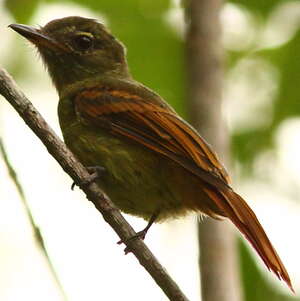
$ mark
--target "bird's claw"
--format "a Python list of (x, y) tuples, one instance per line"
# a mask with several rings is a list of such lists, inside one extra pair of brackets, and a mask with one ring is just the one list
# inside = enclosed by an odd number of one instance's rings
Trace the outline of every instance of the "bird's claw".
[[(124, 244), (134, 239), (139, 239), (144, 240), (148, 229), (144, 229), (144, 230), (137, 232), (136, 234), (129, 238), (125, 240), (120, 240), (116, 243), (119, 244), (123, 244), (124, 242)], [(126, 246), (124, 250), (125, 255), (126, 255), (131, 252), (132, 252), (129, 246)]]
[(73, 182), (71, 186), (71, 190), (74, 190), (75, 186), (78, 185), (80, 187), (88, 186), (89, 185), (97, 179), (101, 178), (101, 177), (106, 171), (106, 169), (104, 167), (100, 166), (89, 166), (91, 167), (86, 167), (86, 168), (90, 174), (90, 177), (86, 180), (79, 183)]

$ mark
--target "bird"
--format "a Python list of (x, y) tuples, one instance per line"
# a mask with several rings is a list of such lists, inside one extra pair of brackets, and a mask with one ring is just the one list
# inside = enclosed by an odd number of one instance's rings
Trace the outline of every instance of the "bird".
[(148, 221), (147, 227), (140, 234), (143, 239), (153, 223), (183, 216), (192, 212), (218, 219), (228, 218), (238, 229), (250, 243), (268, 268), (293, 291), (292, 285), (288, 272), (266, 234), (255, 214), (243, 198), (232, 189), (230, 178), (224, 167), (211, 147), (190, 124), (180, 117), (171, 106), (156, 93), (131, 77), (126, 58), (125, 47), (110, 32), (103, 24), (94, 19), (75, 16), (52, 20), (44, 26), (37, 28), (21, 24), (10, 24), (11, 28), (36, 46), (48, 71), (59, 96), (58, 112), (59, 120), (65, 143), (83, 165), (89, 168), (97, 168), (102, 170), (97, 183), (119, 209), (126, 213), (141, 217)]

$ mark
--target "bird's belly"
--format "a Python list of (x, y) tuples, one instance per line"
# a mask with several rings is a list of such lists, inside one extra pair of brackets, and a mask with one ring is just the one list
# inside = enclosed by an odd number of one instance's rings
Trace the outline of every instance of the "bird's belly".
[(172, 185), (168, 185), (168, 168), (169, 160), (139, 145), (130, 143), (124, 140), (121, 140), (105, 132), (98, 129), (96, 132), (91, 129), (86, 129), (82, 126), (78, 124), (76, 129), (64, 131), (64, 138), (67, 145), (71, 150), (85, 166), (103, 166), (106, 170), (99, 180), (99, 185), (110, 198), (118, 208), (127, 213), (143, 217), (148, 220), (155, 211), (160, 210), (160, 219), (181, 215), (185, 213), (184, 205), (180, 196), (174, 192)]

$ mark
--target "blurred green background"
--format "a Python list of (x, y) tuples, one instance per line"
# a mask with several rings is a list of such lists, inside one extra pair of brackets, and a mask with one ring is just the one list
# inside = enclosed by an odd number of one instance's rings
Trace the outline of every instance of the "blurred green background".
[[(300, 251), (299, 239), (295, 239), (299, 225), (300, 118), (300, 2), (283, 0), (233, 0), (225, 3), (221, 15), (225, 56), (224, 93), (223, 110), (230, 136), (231, 152), (235, 175), (235, 185), (257, 211), (289, 270), (296, 289), (300, 289), (300, 265), (297, 256)], [(184, 32), (184, 1), (152, 0), (103, 0), (71, 1), (8, 0), (0, 2), (0, 31), (2, 39), (0, 47), (0, 64), (12, 74), (29, 97), (48, 118), (58, 132), (56, 116), (56, 96), (45, 72), (33, 55), (35, 51), (27, 47), (25, 42), (6, 28), (11, 23), (39, 24), (43, 25), (54, 18), (76, 14), (98, 18), (107, 24), (111, 30), (127, 47), (129, 64), (134, 77), (163, 96), (182, 116), (186, 115), (185, 89)], [(75, 262), (78, 266), (74, 269), (74, 261), (66, 264), (64, 257), (60, 257), (61, 250), (69, 240), (76, 245), (78, 230), (84, 237), (89, 230), (80, 228), (85, 218), (92, 215), (95, 222), (90, 228), (99, 227), (97, 213), (93, 213), (91, 208), (83, 209), (81, 201), (66, 201), (75, 195), (65, 191), (68, 184), (67, 179), (53, 162), (51, 167), (32, 161), (44, 149), (35, 148), (36, 137), (24, 138), (28, 131), (14, 116), (14, 112), (1, 101), (0, 106), (0, 133), (10, 158), (19, 175), (32, 208), (33, 214), (39, 222), (45, 239), (50, 246), (56, 244), (57, 232), (62, 233), (58, 246), (51, 249), (51, 255), (64, 288), (71, 300), (97, 300), (101, 297), (106, 300), (116, 300), (103, 297), (100, 287), (114, 281), (114, 289), (122, 291), (125, 300), (164, 300), (162, 294), (149, 279), (149, 287), (154, 293), (144, 293), (127, 282), (120, 286), (120, 282), (104, 275), (93, 275), (84, 263)], [(239, 243), (244, 296), (246, 301), (283, 300), (294, 300), (283, 286), (279, 288), (273, 279), (262, 272), (261, 263), (254, 262), (248, 248)], [(24, 296), (23, 300), (40, 300), (44, 294), (51, 296), (48, 300), (60, 300), (60, 294), (51, 292), (57, 288), (50, 284), (40, 292), (35, 291), (34, 285), (20, 286), (31, 264), (27, 265), (22, 277), (15, 279), (18, 268), (24, 261), (20, 259), (15, 265), (7, 265), (0, 277), (1, 300), (19, 300), (15, 291), (19, 289)], [(13, 256), (10, 249), (4, 249), (9, 243), (12, 249), (23, 244), (21, 232), (17, 232), (20, 238), (19, 244), (10, 241), (12, 235), (22, 227), (26, 228), (26, 221), (16, 230), (4, 217), (0, 224), (3, 235), (0, 241), (3, 261), (9, 262), (5, 256)], [(14, 187), (9, 182), (4, 166), (1, 162), (1, 176), (8, 182), (2, 182), (4, 191), (1, 198), (5, 203), (15, 196)], [(197, 285), (199, 276), (195, 276), (191, 285), (184, 283), (182, 288), (192, 300), (199, 300)], [(34, 173), (46, 173), (55, 178), (44, 185), (46, 177), (38, 184), (27, 170), (34, 169), (37, 164), (39, 168)], [(14, 207), (8, 209), (2, 204), (0, 216), (18, 212), (14, 218), (23, 220), (22, 211), (15, 200)], [(165, 243), (165, 236), (177, 229), (177, 224), (160, 228), (168, 234), (159, 234), (158, 241)], [(69, 206), (75, 206), (79, 211), (69, 220), (65, 218), (63, 206), (67, 212)], [(41, 205), (40, 200), (49, 190), (53, 190), (51, 205), (44, 200)], [(82, 275), (73, 281), (66, 271), (72, 269)], [(92, 253), (103, 258), (102, 241)], [(163, 259), (168, 267), (168, 251), (162, 251), (161, 246), (156, 251), (167, 254)], [(35, 251), (26, 248), (28, 257), (37, 256)], [(57, 221), (57, 231), (52, 235), (46, 227), (55, 227)], [(77, 243), (94, 247), (89, 241), (85, 242), (78, 238)], [(133, 273), (136, 268), (132, 262), (126, 265)], [(147, 278), (142, 270), (135, 278)], [(50, 159), (45, 155), (37, 162), (44, 162)], [(89, 256), (89, 248), (81, 251), (85, 256)], [(81, 284), (83, 288), (81, 294), (75, 293)], [(78, 226), (72, 234), (72, 222)], [(43, 274), (43, 282), (52, 280)], [(5, 277), (11, 273), (12, 281)], [(176, 280), (181, 285), (181, 275)], [(111, 269), (119, 269), (119, 263)], [(78, 200), (83, 198), (78, 191)], [(36, 186), (43, 187), (42, 193)], [(68, 257), (70, 250), (63, 253)], [(114, 250), (118, 256), (122, 253)], [(97, 277), (91, 282), (90, 277)], [(194, 270), (187, 273), (198, 273)]]

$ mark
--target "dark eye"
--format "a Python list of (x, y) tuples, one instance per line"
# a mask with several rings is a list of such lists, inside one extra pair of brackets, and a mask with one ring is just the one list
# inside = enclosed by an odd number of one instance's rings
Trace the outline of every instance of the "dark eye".
[(75, 46), (77, 50), (84, 51), (88, 50), (88, 49), (92, 48), (94, 42), (92, 37), (85, 35), (77, 35), (79, 36), (75, 36), (74, 41), (74, 46)]

